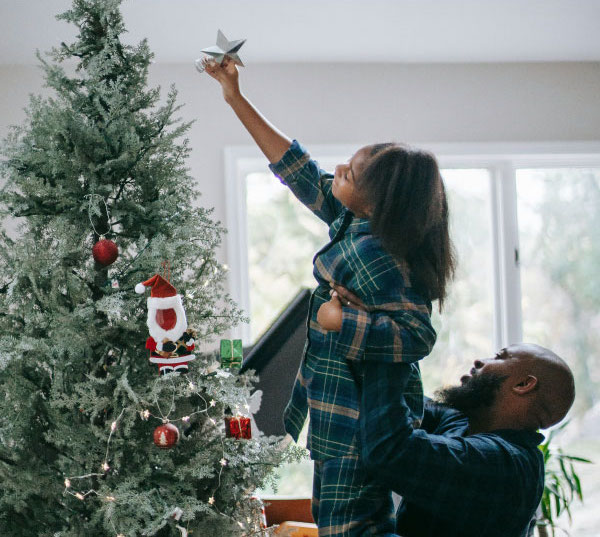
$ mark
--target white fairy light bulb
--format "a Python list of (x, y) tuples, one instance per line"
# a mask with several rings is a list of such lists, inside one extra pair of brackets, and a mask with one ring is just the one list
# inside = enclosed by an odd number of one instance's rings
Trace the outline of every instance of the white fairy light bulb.
[(227, 460), (224, 458), (223, 457), (220, 461), (220, 463), (222, 466), (226, 466), (227, 464)]
[(106, 496), (106, 500), (112, 502), (116, 501), (116, 498), (113, 496)]
[(211, 506), (212, 505), (215, 503), (215, 499), (212, 495), (208, 500), (208, 502)]
[(110, 467), (106, 461), (105, 461), (102, 466), (103, 471), (107, 472), (110, 468)]
[(182, 416), (182, 421), (185, 423), (189, 422), (190, 418), (190, 416), (184, 416), (183, 418)]
[(116, 430), (117, 426), (117, 422), (115, 421), (114, 420), (111, 424), (111, 431), (114, 432)]
[(75, 494), (75, 497), (80, 500), (84, 500), (84, 495), (78, 492), (78, 493)]
[(71, 482), (67, 477), (64, 481), (64, 484), (66, 488), (70, 488), (71, 486)]
[(216, 402), (214, 399), (211, 399), (210, 403), (209, 401), (210, 407), (215, 407), (217, 403)]

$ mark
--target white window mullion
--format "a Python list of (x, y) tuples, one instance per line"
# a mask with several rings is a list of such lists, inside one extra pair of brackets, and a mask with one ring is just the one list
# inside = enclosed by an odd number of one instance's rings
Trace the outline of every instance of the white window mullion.
[[(227, 246), (227, 258), (229, 266), (228, 279), (230, 296), (248, 318), (250, 314), (247, 218), (246, 188), (247, 160), (242, 154), (244, 151), (236, 148), (225, 148), (225, 184), (226, 214), (226, 225), (228, 232), (226, 236)], [(242, 340), (244, 344), (249, 344), (251, 340), (250, 323), (241, 323), (230, 330), (230, 337)]]
[(521, 290), (519, 264), (519, 245), (516, 192), (516, 171), (511, 161), (504, 161), (493, 168), (492, 208), (493, 228), (494, 232), (495, 300), (495, 348), (501, 348), (513, 343), (519, 343), (522, 339)]

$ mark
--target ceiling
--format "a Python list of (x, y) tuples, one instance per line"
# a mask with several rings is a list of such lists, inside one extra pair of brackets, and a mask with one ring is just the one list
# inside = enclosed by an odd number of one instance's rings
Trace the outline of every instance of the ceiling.
[[(200, 49), (215, 44), (217, 29), (221, 28), (229, 39), (248, 38), (239, 55), (245, 63), (274, 62), (401, 62), (408, 63), (562, 61), (600, 61), (600, 0), (259, 0), (125, 0), (122, 8), (129, 33), (125, 41), (136, 42), (147, 36), (157, 62), (190, 62), (200, 55)], [(56, 21), (53, 16), (70, 6), (70, 0), (0, 0), (0, 64), (35, 64), (35, 49), (45, 50), (73, 37), (76, 32), (65, 23)]]

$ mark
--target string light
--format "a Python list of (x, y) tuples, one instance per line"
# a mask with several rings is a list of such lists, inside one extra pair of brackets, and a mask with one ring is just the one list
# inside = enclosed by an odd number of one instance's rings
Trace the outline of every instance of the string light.
[[(138, 410), (141, 420), (148, 420), (150, 417), (160, 419), (163, 423), (171, 421), (177, 421), (181, 420), (184, 423), (188, 423), (193, 415), (201, 413), (207, 413), (209, 408), (213, 408), (217, 406), (217, 401), (211, 398), (208, 402), (199, 394), (204, 402), (205, 408), (179, 418), (169, 420), (169, 416), (174, 409), (174, 400), (171, 408), (166, 417), (161, 411), (157, 400), (156, 403), (161, 416), (156, 416), (151, 413), (149, 409)], [(110, 432), (107, 443), (105, 459), (102, 465), (102, 470), (106, 472), (111, 469), (108, 463), (111, 439), (118, 426), (120, 420), (127, 408), (123, 408), (119, 416), (110, 424)], [(91, 473), (86, 475), (66, 477), (64, 481), (65, 489), (70, 489), (72, 486), (71, 479), (81, 479), (93, 477), (102, 477), (106, 474)], [(225, 456), (225, 447), (222, 439), (220, 440), (223, 445), (223, 456), (219, 462), (221, 467), (218, 476), (219, 482), (215, 490), (218, 490), (221, 484), (221, 474), (229, 463)], [(84, 493), (80, 492), (71, 492), (67, 490), (65, 492), (82, 501), (90, 494), (99, 495), (97, 491), (91, 489)], [(207, 499), (209, 505), (214, 506), (219, 513), (236, 522), (243, 530), (245, 527), (243, 523), (236, 521), (229, 515), (220, 512), (215, 505), (216, 502), (214, 494)], [(116, 502), (116, 497), (109, 493), (110, 494), (102, 496), (106, 502)], [(193, 381), (189, 381), (188, 386), (190, 390), (196, 390), (196, 386)], [(217, 422), (213, 417), (207, 416), (208, 421), (213, 425), (217, 425)], [(244, 406), (248, 411), (250, 406), (246, 403)], [(116, 537), (125, 537), (124, 534), (120, 533)], [(173, 394), (173, 399), (175, 399), (175, 390)], [(248, 523), (251, 523), (249, 516)]]

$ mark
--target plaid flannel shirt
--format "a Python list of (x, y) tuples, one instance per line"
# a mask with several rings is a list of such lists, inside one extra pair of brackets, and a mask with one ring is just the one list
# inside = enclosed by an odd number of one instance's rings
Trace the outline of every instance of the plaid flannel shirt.
[(501, 430), (468, 435), (468, 420), (463, 413), (427, 402), (421, 429), (414, 429), (400, 388), (406, 383), (410, 370), (403, 364), (391, 365), (373, 362), (365, 364), (365, 388), (362, 394), (360, 422), (361, 426), (361, 454), (369, 472), (382, 483), (404, 497), (397, 512), (396, 532), (403, 537), (480, 537), (526, 537), (535, 522), (534, 518), (544, 487), (544, 458), (537, 447), (544, 437), (535, 431)]
[[(359, 397), (362, 380), (363, 359), (395, 363), (411, 363), (411, 377), (406, 389), (406, 398), (414, 419), (422, 418), (423, 394), (419, 367), (416, 361), (429, 354), (437, 337), (430, 321), (431, 303), (412, 288), (407, 265), (396, 261), (371, 233), (368, 220), (356, 217), (331, 194), (332, 175), (325, 173), (295, 140), (282, 159), (269, 167), (291, 189), (295, 196), (329, 226), (330, 241), (314, 257), (314, 274), (318, 285), (311, 295), (307, 325), (307, 342), (291, 398), (284, 415), (286, 429), (296, 440), (310, 411), (308, 443), (312, 458), (323, 460), (357, 453), (358, 435)], [(360, 297), (369, 311), (360, 311), (351, 307), (344, 307), (341, 332), (325, 331), (317, 322), (317, 313), (321, 305), (329, 300), (330, 282), (341, 284)]]

